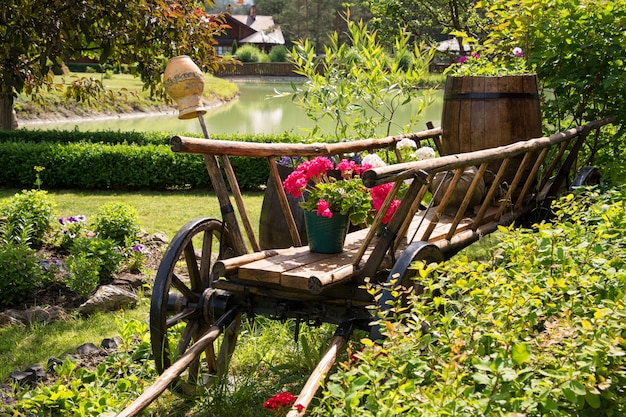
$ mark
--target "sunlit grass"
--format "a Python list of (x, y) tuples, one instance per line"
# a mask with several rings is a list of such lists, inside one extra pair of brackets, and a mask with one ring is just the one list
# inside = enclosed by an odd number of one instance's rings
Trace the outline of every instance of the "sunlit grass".
[[(202, 217), (222, 219), (217, 198), (213, 192), (192, 190), (159, 192), (153, 191), (138, 192), (106, 191), (94, 190), (86, 191), (64, 190), (48, 190), (48, 194), (56, 201), (58, 214), (64, 216), (86, 215), (88, 223), (104, 204), (115, 201), (131, 205), (138, 210), (140, 227), (149, 233), (164, 233), (170, 240), (185, 223), (191, 220)], [(263, 196), (262, 192), (250, 192), (244, 194), (246, 210), (258, 238), (258, 228)], [(0, 199), (9, 197), (20, 191), (15, 189), (0, 189)]]

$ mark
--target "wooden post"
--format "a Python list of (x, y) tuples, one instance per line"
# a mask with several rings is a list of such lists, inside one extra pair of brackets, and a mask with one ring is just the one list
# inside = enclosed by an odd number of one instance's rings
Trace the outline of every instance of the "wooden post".
[[(327, 349), (316, 367), (308, 379), (296, 400), (292, 409), (287, 413), (286, 417), (299, 417), (303, 416), (324, 379), (336, 361), (339, 350), (344, 346), (353, 330), (353, 324), (350, 322), (343, 322), (337, 329)], [(297, 410), (296, 406), (302, 406), (301, 412)]]

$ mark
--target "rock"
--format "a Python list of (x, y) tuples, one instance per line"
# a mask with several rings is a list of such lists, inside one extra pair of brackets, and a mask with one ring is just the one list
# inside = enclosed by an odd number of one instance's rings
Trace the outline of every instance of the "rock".
[(38, 382), (47, 381), (47, 375), (45, 371), (42, 366), (38, 365), (31, 365), (23, 371), (15, 370), (9, 374), (9, 378), (19, 385), (30, 385), (38, 383)]
[(84, 343), (77, 348), (77, 353), (81, 355), (88, 355), (96, 353), (100, 353), (101, 351), (99, 347), (92, 343)]
[(102, 285), (91, 298), (81, 305), (79, 307), (79, 312), (83, 314), (88, 314), (97, 311), (113, 311), (130, 306), (134, 307), (138, 301), (138, 296), (131, 292), (117, 286), (111, 285)]
[(26, 319), (27, 320), (26, 324), (41, 323), (49, 323), (54, 321), (63, 319), (68, 318), (63, 308), (57, 306), (45, 307), (47, 308), (35, 307), (31, 308), (25, 311)]
[(113, 337), (115, 338), (107, 338), (103, 339), (101, 343), (101, 347), (105, 349), (116, 349), (122, 344), (122, 340), (118, 337)]
[(116, 275), (115, 280), (110, 284), (113, 285), (118, 286), (129, 289), (137, 289), (142, 287), (145, 282), (144, 276), (136, 274), (124, 272)]

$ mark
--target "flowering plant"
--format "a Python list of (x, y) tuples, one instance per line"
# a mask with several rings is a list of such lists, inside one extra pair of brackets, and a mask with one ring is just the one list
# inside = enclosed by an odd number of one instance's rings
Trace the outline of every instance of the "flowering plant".
[(480, 55), (477, 51), (468, 56), (461, 56), (458, 61), (447, 68), (443, 74), (454, 76), (491, 76), (514, 75), (529, 74), (523, 52), (521, 48), (515, 47), (508, 56), (491, 59)]
[(305, 210), (316, 212), (318, 216), (332, 218), (335, 213), (340, 213), (348, 216), (351, 223), (357, 225), (365, 223), (370, 215), (372, 208), (369, 190), (364, 186), (359, 176), (361, 172), (369, 168), (369, 165), (361, 165), (343, 158), (337, 166), (327, 157), (317, 157), (314, 159), (305, 161), (299, 164), (293, 172), (284, 180), (283, 185), (286, 192), (296, 198), (303, 198), (301, 205)]
[[(264, 402), (264, 408), (274, 411), (277, 416), (281, 414), (283, 409), (293, 403), (297, 398), (290, 393), (292, 392), (286, 391), (275, 395)], [(300, 404), (296, 404), (292, 407), (299, 412), (303, 411), (305, 407)]]

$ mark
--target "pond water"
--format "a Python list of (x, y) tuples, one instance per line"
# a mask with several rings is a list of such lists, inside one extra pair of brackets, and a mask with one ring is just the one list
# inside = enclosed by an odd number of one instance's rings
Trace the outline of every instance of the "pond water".
[[(247, 82), (238, 84), (240, 91), (240, 96), (229, 103), (210, 109), (204, 116), (209, 134), (232, 134), (237, 133), (248, 134), (279, 134), (285, 132), (304, 134), (315, 125), (306, 115), (305, 111), (292, 102), (290, 96), (274, 97), (275, 91), (286, 92), (292, 91), (288, 82)], [(157, 131), (175, 134), (192, 133), (202, 133), (201, 127), (197, 119), (181, 120), (177, 119), (177, 113), (174, 109), (171, 114), (164, 114), (91, 120), (39, 123), (24, 125), (25, 129), (50, 129), (92, 131), (102, 130), (125, 131)], [(443, 101), (443, 92), (439, 90), (432, 95), (432, 102), (424, 111), (413, 131), (424, 130), (426, 121), (432, 121), (435, 126), (439, 126)], [(414, 103), (403, 107), (395, 119), (400, 124), (408, 123), (411, 113), (416, 111), (418, 104)], [(378, 133), (383, 137), (386, 132), (382, 125)], [(330, 127), (323, 127), (323, 132), (327, 133), (332, 131)], [(403, 133), (397, 129), (391, 132), (392, 135)]]

